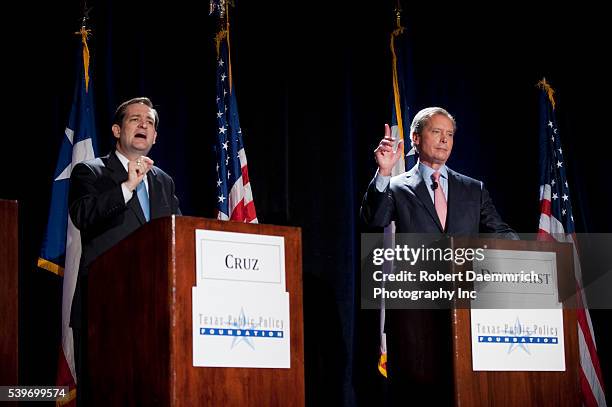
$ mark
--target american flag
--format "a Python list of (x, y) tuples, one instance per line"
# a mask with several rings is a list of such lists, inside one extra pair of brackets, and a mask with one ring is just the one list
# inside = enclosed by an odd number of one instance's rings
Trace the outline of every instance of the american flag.
[(216, 166), (217, 176), (217, 218), (221, 220), (230, 220), (251, 223), (258, 223), (248, 174), (247, 161), (240, 125), (235, 91), (232, 87), (231, 70), (231, 64), (229, 54), (229, 24), (226, 24), (224, 29), (217, 34), (217, 59), (216, 63), (217, 91), (216, 103), (217, 107), (217, 143), (215, 147), (217, 160)]
[[(538, 240), (554, 240), (575, 243), (575, 227), (571, 203), (569, 186), (566, 175), (566, 166), (557, 123), (555, 116), (555, 108), (554, 91), (544, 79), (537, 84), (541, 90), (540, 103), (540, 216), (538, 236)], [(580, 384), (583, 404), (588, 407), (595, 406), (604, 407), (606, 403), (603, 387), (603, 380), (591, 321), (585, 298), (581, 298), (582, 288), (582, 276), (576, 247), (574, 244), (575, 275), (579, 304), (577, 311), (580, 361)]]

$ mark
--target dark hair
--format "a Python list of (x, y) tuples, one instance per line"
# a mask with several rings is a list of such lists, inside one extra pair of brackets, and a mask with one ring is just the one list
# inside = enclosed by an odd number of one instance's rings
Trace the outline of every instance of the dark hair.
[(114, 115), (112, 125), (116, 124), (122, 127), (123, 120), (126, 114), (127, 107), (133, 104), (140, 103), (145, 105), (151, 108), (154, 114), (155, 118), (155, 129), (157, 130), (159, 122), (159, 118), (158, 113), (154, 107), (150, 99), (146, 97), (137, 97), (126, 101), (120, 104), (116, 110)]

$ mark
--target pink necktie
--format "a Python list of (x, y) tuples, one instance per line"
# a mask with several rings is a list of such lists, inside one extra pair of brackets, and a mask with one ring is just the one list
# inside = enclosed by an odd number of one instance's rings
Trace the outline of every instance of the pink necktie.
[(446, 200), (442, 186), (439, 181), (440, 177), (439, 171), (435, 171), (432, 176), (434, 181), (437, 186), (434, 190), (434, 205), (439, 218), (443, 229), (445, 229), (445, 226), (447, 214), (447, 205)]

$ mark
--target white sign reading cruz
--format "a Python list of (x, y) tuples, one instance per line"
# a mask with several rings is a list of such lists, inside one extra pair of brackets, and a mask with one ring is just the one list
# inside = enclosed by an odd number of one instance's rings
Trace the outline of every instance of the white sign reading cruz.
[(285, 290), (284, 238), (279, 236), (258, 235), (206, 230), (196, 230), (196, 249), (197, 285), (206, 280), (255, 282), (275, 284)]
[(196, 230), (196, 286), (192, 288), (193, 366), (223, 367), (290, 368), (290, 326), (289, 295), (286, 291), (285, 278), (284, 237), (205, 230)]

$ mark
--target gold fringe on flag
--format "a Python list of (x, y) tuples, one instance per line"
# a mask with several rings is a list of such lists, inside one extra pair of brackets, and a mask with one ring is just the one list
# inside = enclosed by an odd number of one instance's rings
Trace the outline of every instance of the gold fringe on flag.
[(44, 269), (58, 275), (59, 276), (63, 276), (64, 272), (64, 268), (50, 261), (46, 260), (42, 258), (38, 258), (37, 265), (39, 268)]
[(388, 378), (387, 367), (387, 354), (383, 352), (380, 356), (378, 365), (378, 369), (381, 374), (386, 378)]
[(83, 47), (83, 58), (85, 77), (86, 92), (88, 92), (89, 76), (89, 67), (90, 55), (87, 42), (88, 37), (91, 33), (91, 29), (87, 29), (83, 24), (79, 32), (74, 33), (78, 35), (81, 35), (82, 39)]
[[(397, 56), (395, 50), (395, 37), (401, 35), (405, 29), (400, 23), (398, 16), (397, 23), (397, 28), (392, 32), (391, 37), (390, 45), (392, 56), (392, 77), (394, 97), (394, 105), (396, 114), (399, 138), (400, 140), (404, 140), (404, 131), (402, 114), (401, 109), (401, 101), (398, 82), (397, 61)], [(401, 146), (402, 152), (402, 158), (404, 155), (404, 142)]]
[(548, 83), (544, 77), (542, 80), (538, 82), (536, 86), (541, 89), (542, 89), (546, 92), (549, 99), (551, 103), (553, 110), (555, 110), (555, 104), (554, 95), (555, 91), (554, 90)]
[(76, 389), (71, 389), (67, 395), (56, 400), (56, 407), (62, 407), (71, 404), (76, 398)]

